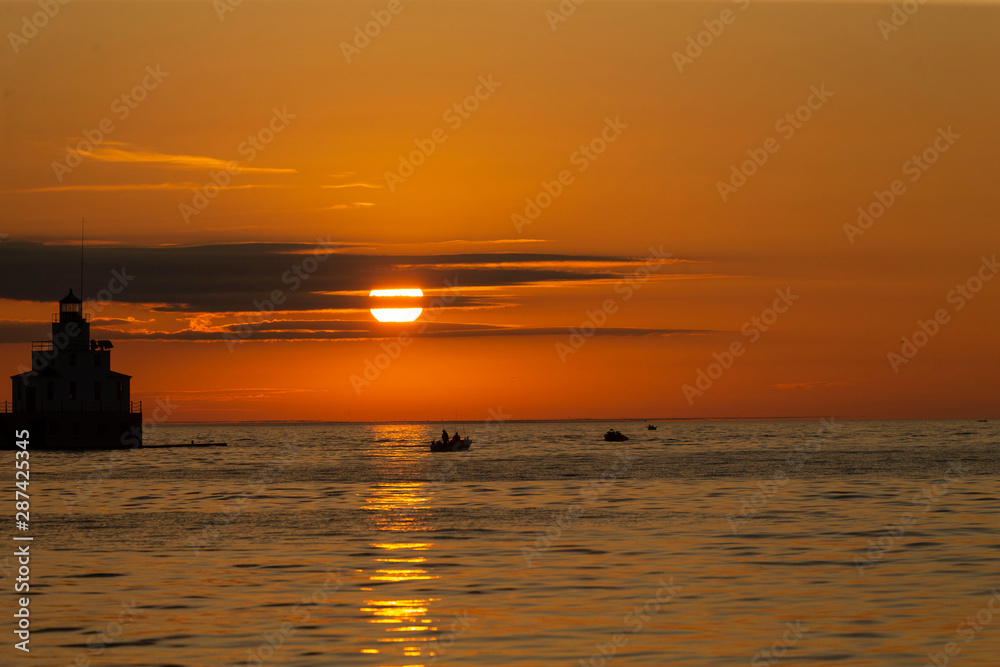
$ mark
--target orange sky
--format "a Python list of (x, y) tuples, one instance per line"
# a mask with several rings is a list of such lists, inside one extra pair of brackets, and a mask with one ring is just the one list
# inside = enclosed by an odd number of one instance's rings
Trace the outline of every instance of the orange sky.
[[(881, 417), (996, 417), (1000, 288), (991, 259), (999, 249), (995, 177), (1000, 13), (994, 4), (927, 3), (895, 31), (886, 32), (892, 6), (872, 3), (675, 3), (587, 0), (553, 29), (545, 2), (255, 2), (247, 0), (221, 16), (211, 2), (96, 2), (73, 0), (33, 33), (23, 19), (39, 11), (34, 3), (0, 3), (0, 148), (0, 364), (12, 375), (28, 358), (30, 341), (45, 338), (55, 302), (80, 281), (74, 244), (84, 215), (90, 240), (84, 294), (93, 301), (123, 267), (132, 278), (94, 317), (95, 335), (116, 340), (114, 367), (133, 376), (133, 398), (174, 403), (173, 420), (322, 419), (340, 420), (485, 419), (498, 408), (511, 418), (800, 416)], [(441, 312), (410, 325), (379, 325), (368, 312), (368, 288), (423, 287), (429, 297), (455, 296)], [(227, 344), (275, 289), (288, 299), (240, 344)], [(413, 336), (386, 368), (364, 374), (402, 330)], [(937, 331), (920, 348), (902, 347), (940, 309)], [(311, 256), (322, 238), (322, 260), (296, 287), (292, 269)], [(369, 42), (349, 45), (374, 12), (386, 23)], [(879, 212), (875, 191), (890, 206), (864, 229), (855, 227), (859, 206)], [(606, 320), (584, 339), (570, 334), (609, 303)], [(399, 161), (422, 148), (411, 174)], [(536, 217), (525, 199), (545, 204)]]

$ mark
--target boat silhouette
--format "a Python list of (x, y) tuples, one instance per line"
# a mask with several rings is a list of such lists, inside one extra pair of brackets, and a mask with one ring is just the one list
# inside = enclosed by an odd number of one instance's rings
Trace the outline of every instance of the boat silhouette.
[(432, 441), (430, 444), (430, 450), (433, 452), (443, 452), (460, 451), (469, 450), (471, 443), (471, 438), (462, 438), (457, 443), (450, 440), (447, 442), (443, 442), (440, 440)]

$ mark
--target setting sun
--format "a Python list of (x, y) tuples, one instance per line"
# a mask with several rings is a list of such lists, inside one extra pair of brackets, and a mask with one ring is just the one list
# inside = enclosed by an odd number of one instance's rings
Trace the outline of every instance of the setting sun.
[[(370, 311), (376, 320), (380, 322), (411, 322), (417, 319), (422, 311), (422, 307), (381, 307), (379, 308), (371, 308)], [(392, 299), (386, 305), (405, 302), (405, 298), (423, 297), (422, 289), (405, 288), (407, 289), (372, 289), (369, 296), (381, 299)], [(392, 297), (404, 297), (402, 299)]]

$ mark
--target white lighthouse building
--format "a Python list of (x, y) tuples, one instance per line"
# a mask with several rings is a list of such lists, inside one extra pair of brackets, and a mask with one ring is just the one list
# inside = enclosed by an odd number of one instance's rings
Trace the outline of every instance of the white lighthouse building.
[(53, 316), (51, 340), (32, 343), (31, 370), (12, 376), (12, 401), (0, 416), (4, 444), (10, 448), (14, 430), (29, 429), (32, 448), (57, 449), (95, 449), (140, 447), (142, 439), (141, 403), (133, 403), (130, 398), (130, 376), (111, 370), (111, 341), (90, 339), (90, 319), (83, 311), (83, 301), (71, 292), (59, 302), (59, 312)]

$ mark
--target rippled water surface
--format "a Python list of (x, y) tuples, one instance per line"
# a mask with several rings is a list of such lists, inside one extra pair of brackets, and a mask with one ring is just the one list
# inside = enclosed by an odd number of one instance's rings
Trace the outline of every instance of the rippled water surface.
[[(661, 422), (655, 432), (638, 423), (512, 423), (499, 428), (460, 423), (475, 441), (469, 453), (430, 453), (426, 445), (441, 425), (248, 425), (162, 427), (147, 436), (147, 444), (227, 440), (228, 448), (32, 454), (32, 663), (39, 665), (640, 665), (929, 665), (928, 653), (952, 665), (1000, 665), (1000, 577), (1000, 421), (938, 422), (843, 422), (831, 428), (816, 422)], [(604, 443), (600, 435), (611, 425), (633, 436), (626, 444)], [(9, 556), (3, 573), (9, 601), (13, 573)]]

